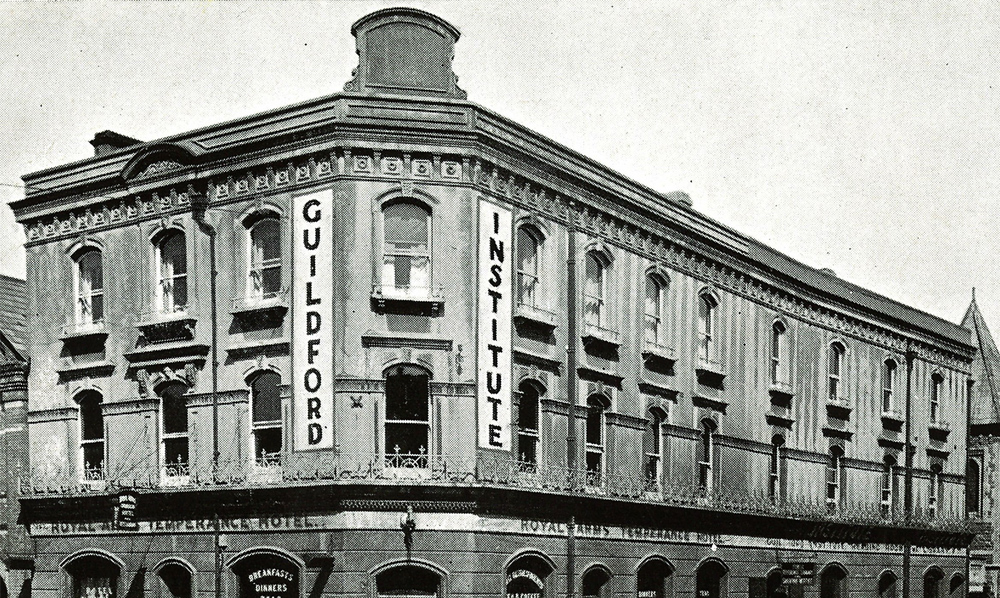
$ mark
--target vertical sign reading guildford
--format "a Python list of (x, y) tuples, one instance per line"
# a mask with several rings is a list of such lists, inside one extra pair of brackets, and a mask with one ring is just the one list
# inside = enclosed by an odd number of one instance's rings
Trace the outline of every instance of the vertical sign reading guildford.
[(293, 417), (295, 450), (325, 449), (333, 446), (333, 298), (332, 191), (325, 190), (293, 198), (294, 237), (293, 308)]
[(512, 216), (511, 211), (480, 199), (479, 205), (478, 290), (478, 435), (480, 447), (501, 450), (510, 450), (511, 402), (511, 349), (512, 279), (514, 275), (511, 234)]

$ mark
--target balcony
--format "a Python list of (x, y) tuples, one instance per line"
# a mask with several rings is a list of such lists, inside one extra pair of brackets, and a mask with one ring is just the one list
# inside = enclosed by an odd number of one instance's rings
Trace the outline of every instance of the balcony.
[(444, 296), (443, 287), (394, 286), (382, 285), (373, 285), (371, 299), (372, 309), (378, 314), (391, 313), (437, 317), (443, 315), (444, 307)]
[[(63, 499), (76, 495), (112, 494), (127, 488), (152, 491), (169, 492), (197, 489), (254, 489), (327, 485), (380, 484), (391, 486), (402, 484), (429, 487), (482, 489), (491, 492), (498, 490), (523, 490), (654, 504), (749, 516), (768, 516), (809, 521), (824, 524), (900, 526), (904, 524), (901, 513), (884, 514), (879, 503), (836, 506), (832, 512), (822, 496), (812, 500), (776, 500), (764, 492), (758, 494), (735, 488), (724, 490), (715, 485), (710, 489), (697, 485), (664, 485), (641, 470), (630, 474), (605, 471), (598, 475), (584, 468), (572, 469), (485, 453), (476, 457), (454, 457), (434, 455), (346, 455), (312, 453), (305, 458), (300, 455), (268, 454), (265, 459), (222, 460), (215, 471), (210, 467), (185, 466), (184, 470), (171, 470), (166, 482), (159, 472), (151, 472), (148, 477), (109, 477), (104, 469), (88, 472), (86, 479), (74, 478), (48, 468), (39, 468), (21, 480), (21, 494), (28, 500), (48, 497)], [(919, 513), (906, 523), (907, 527), (953, 532), (969, 532), (972, 520), (923, 517)]]
[(155, 311), (142, 313), (136, 322), (135, 326), (141, 333), (146, 343), (152, 344), (175, 341), (186, 341), (194, 339), (196, 319), (187, 314), (186, 306), (167, 312), (161, 312)]

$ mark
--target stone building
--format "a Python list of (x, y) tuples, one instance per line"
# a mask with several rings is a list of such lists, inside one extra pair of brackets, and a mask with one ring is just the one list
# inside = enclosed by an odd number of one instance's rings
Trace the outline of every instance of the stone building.
[(359, 65), (341, 93), (146, 143), (107, 131), (94, 137), (95, 157), (24, 176), (28, 195), (11, 205), (28, 238), (31, 475), (23, 484), (22, 514), (35, 545), (33, 592), (67, 598), (125, 595), (279, 597), (355, 596), (664, 597), (909, 595), (960, 596), (966, 593), (965, 452), (971, 343), (968, 331), (795, 261), (697, 212), (685, 193), (658, 193), (466, 99), (450, 66), (459, 31), (433, 14), (387, 8), (354, 23)]

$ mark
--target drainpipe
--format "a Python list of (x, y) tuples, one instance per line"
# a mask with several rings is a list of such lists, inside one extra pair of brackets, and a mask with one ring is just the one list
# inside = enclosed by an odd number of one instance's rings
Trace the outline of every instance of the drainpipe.
[[(218, 331), (217, 282), (216, 238), (217, 232), (214, 226), (205, 220), (209, 202), (207, 194), (202, 194), (189, 190), (193, 218), (200, 230), (208, 236), (210, 268), (211, 350), (212, 410), (212, 443), (213, 447), (212, 458), (212, 480), (216, 482), (220, 455), (219, 444), (218, 367), (219, 369), (217, 335)], [(215, 598), (222, 598), (222, 556), (220, 540), (220, 528), (218, 507), (215, 503), (213, 517), (213, 527), (215, 558)]]
[[(576, 435), (577, 376), (576, 347), (579, 336), (577, 328), (576, 250), (575, 217), (573, 203), (569, 201), (567, 230), (568, 240), (567, 269), (567, 310), (568, 314), (567, 339), (567, 399), (569, 406), (567, 441), (567, 466), (570, 473), (571, 484), (575, 487), (576, 483), (577, 452)], [(567, 565), (566, 594), (567, 598), (575, 598), (575, 517), (571, 512), (567, 526)]]
[(915, 450), (912, 444), (912, 378), (915, 353), (908, 342), (905, 356), (907, 368), (906, 373), (906, 398), (905, 431), (905, 441), (904, 448), (905, 452), (904, 489), (904, 526), (907, 530), (905, 537), (903, 559), (903, 596), (910, 596), (911, 541), (908, 529), (910, 525), (912, 513), (913, 490), (912, 486), (913, 480), (913, 455)]

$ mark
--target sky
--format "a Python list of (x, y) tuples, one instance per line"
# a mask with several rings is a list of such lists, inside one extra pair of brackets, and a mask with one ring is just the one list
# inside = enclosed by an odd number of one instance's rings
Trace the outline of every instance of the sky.
[(6, 204), (22, 197), (21, 175), (94, 155), (88, 140), (106, 128), (146, 141), (341, 91), (357, 62), (350, 25), (373, 10), (404, 4), (433, 12), (461, 30), (453, 67), (469, 99), (560, 142), (660, 192), (683, 190), (692, 197), (695, 209), (810, 266), (832, 268), (841, 278), (945, 319), (959, 323), (975, 288), (977, 301), (988, 322), (1000, 333), (1000, 282), (994, 257), (1000, 253), (1000, 169), (999, 14), (993, 1), (700, 1), (696, 2), (517, 1), (215, 1), (139, 2), (0, 2), (0, 136), (0, 274), (24, 277), (23, 233)]

